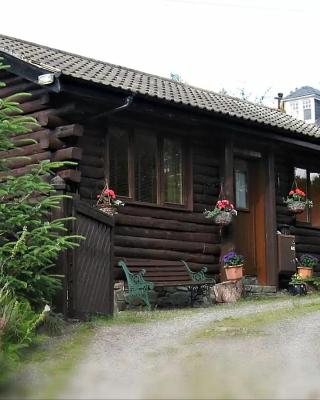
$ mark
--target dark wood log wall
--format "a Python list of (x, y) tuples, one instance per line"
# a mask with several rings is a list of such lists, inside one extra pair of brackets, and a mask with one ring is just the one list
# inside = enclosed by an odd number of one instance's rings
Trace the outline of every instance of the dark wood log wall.
[[(193, 149), (193, 194), (194, 208), (192, 212), (184, 210), (170, 209), (130, 204), (120, 208), (119, 213), (115, 219), (116, 224), (115, 229), (114, 241), (115, 266), (119, 259), (124, 258), (129, 261), (138, 260), (148, 260), (155, 265), (159, 265), (164, 261), (172, 261), (187, 260), (196, 271), (206, 264), (211, 274), (219, 273), (220, 239), (219, 227), (213, 225), (212, 221), (205, 219), (202, 212), (213, 207), (219, 193), (219, 180), (218, 151), (214, 150), (214, 145), (209, 145), (209, 141), (200, 142), (194, 141), (191, 145)], [(80, 198), (92, 203), (96, 201), (96, 196), (103, 185), (103, 180), (106, 173), (107, 157), (105, 149), (106, 128), (96, 128), (84, 127), (84, 133), (78, 143), (83, 149), (83, 155), (80, 166), (82, 176), (79, 190)], [(117, 277), (120, 273), (116, 267)]]
[[(6, 87), (0, 89), (0, 98), (6, 97), (23, 91), (32, 94), (28, 97), (24, 96), (14, 99), (21, 103), (21, 107), (24, 115), (31, 116), (37, 119), (39, 126), (33, 127), (31, 132), (23, 135), (18, 135), (12, 139), (18, 148), (12, 150), (0, 152), (0, 158), (7, 158), (24, 156), (24, 159), (14, 159), (8, 164), (11, 169), (11, 174), (17, 176), (22, 175), (30, 171), (34, 165), (43, 160), (62, 161), (77, 161), (81, 158), (82, 150), (74, 145), (74, 138), (82, 134), (82, 127), (78, 125), (69, 123), (66, 117), (68, 105), (60, 107), (52, 107), (51, 96), (46, 89), (6, 72), (1, 72), (0, 76), (0, 80), (6, 84)], [(80, 181), (80, 173), (75, 166), (70, 166), (59, 169), (57, 173), (67, 181), (72, 184)], [(29, 144), (24, 139), (33, 139), (36, 143)]]
[(206, 264), (209, 274), (219, 273), (220, 240), (219, 227), (213, 225), (212, 221), (205, 219), (202, 213), (205, 209), (212, 209), (217, 199), (219, 191), (219, 177), (218, 156), (214, 152), (214, 148), (210, 148), (207, 143), (192, 143), (193, 151), (193, 192), (194, 208), (193, 212), (180, 210), (168, 210), (168, 209), (127, 205), (120, 210), (120, 214), (116, 216), (115, 239), (115, 245), (114, 252), (117, 260), (123, 257), (128, 260), (137, 259), (149, 259), (155, 266), (164, 261), (173, 261), (186, 260), (196, 271)]
[[(315, 171), (320, 171), (320, 164), (316, 159), (312, 159), (312, 155), (300, 152), (298, 153), (290, 152), (291, 156), (290, 158), (284, 156), (286, 150), (284, 150), (276, 156), (276, 180), (277, 220), (278, 230), (282, 223), (284, 224), (290, 225), (290, 233), (295, 236), (296, 248), (296, 254), (298, 258), (305, 253), (315, 254), (320, 260), (320, 229), (307, 224), (299, 224), (294, 216), (288, 211), (286, 206), (283, 202), (291, 188), (294, 177), (294, 166), (303, 166), (308, 167)], [(316, 268), (316, 272), (320, 273), (320, 264)]]

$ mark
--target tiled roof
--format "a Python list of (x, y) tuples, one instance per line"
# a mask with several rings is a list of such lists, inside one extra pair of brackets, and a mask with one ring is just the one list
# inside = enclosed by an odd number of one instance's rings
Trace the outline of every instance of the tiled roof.
[(314, 88), (309, 86), (304, 86), (292, 92), (283, 99), (285, 100), (292, 99), (301, 97), (306, 96), (315, 95), (320, 97), (320, 90)]
[(127, 68), (103, 62), (14, 38), (0, 35), (0, 50), (9, 52), (16, 57), (41, 65), (46, 65), (60, 70), (62, 74), (76, 78), (119, 89), (168, 102), (178, 104), (227, 116), (258, 123), (266, 126), (280, 128), (284, 130), (302, 134), (313, 137), (320, 137), (320, 127), (312, 124), (307, 124), (275, 109), (256, 104), (236, 98), (201, 89), (175, 81)]

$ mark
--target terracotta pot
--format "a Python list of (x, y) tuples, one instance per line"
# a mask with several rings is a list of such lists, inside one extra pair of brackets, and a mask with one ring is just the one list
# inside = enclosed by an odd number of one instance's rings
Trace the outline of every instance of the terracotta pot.
[(243, 276), (243, 265), (236, 265), (232, 266), (224, 266), (227, 280), (238, 280), (242, 278)]
[(299, 276), (302, 278), (307, 278), (312, 277), (313, 272), (313, 268), (302, 266), (298, 267), (297, 266), (297, 271)]

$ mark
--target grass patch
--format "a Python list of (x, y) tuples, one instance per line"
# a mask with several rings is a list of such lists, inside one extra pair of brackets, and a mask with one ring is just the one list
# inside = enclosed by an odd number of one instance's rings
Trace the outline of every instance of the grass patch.
[(292, 301), (292, 306), (269, 311), (262, 312), (251, 314), (241, 317), (229, 317), (219, 321), (211, 322), (206, 328), (199, 331), (193, 336), (193, 339), (207, 339), (221, 337), (246, 336), (255, 335), (264, 333), (263, 328), (275, 322), (300, 316), (313, 312), (320, 311), (320, 302), (301, 303), (297, 301)]
[(36, 342), (26, 353), (13, 376), (11, 382), (9, 381), (7, 385), (6, 390), (8, 397), (21, 398), (27, 397), (36, 399), (53, 398), (62, 391), (69, 379), (71, 372), (83, 355), (83, 350), (89, 342), (90, 338), (94, 331), (94, 325), (91, 323), (80, 323), (80, 324), (69, 326), (64, 335), (60, 337), (51, 338), (45, 335), (39, 335)]

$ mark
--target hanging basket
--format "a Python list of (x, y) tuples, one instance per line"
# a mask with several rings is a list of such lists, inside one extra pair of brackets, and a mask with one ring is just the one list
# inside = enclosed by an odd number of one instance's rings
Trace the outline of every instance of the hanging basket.
[(231, 212), (223, 211), (222, 210), (219, 214), (213, 217), (213, 220), (215, 224), (224, 226), (229, 225), (232, 221), (232, 216), (233, 216)]
[(101, 205), (97, 205), (98, 210), (110, 216), (114, 216), (114, 215), (118, 214), (118, 212), (116, 208), (114, 206), (110, 205), (100, 204)]
[(287, 208), (294, 214), (299, 214), (304, 212), (306, 207), (306, 202), (304, 201), (291, 201), (287, 203)]

